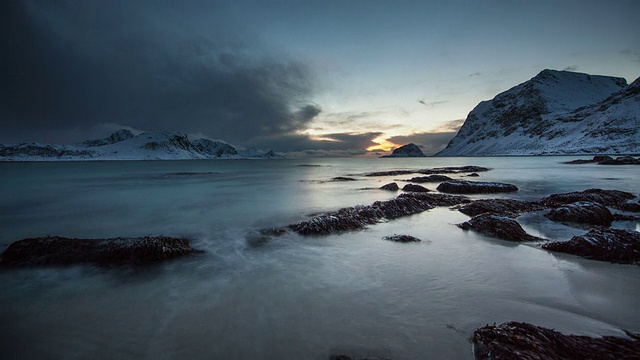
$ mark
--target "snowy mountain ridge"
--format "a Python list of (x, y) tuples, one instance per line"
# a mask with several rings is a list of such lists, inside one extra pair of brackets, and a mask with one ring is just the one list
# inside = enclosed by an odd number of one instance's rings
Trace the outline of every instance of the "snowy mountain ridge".
[(177, 160), (200, 159), (274, 159), (283, 157), (272, 152), (262, 152), (254, 149), (250, 154), (242, 155), (232, 146), (226, 143), (202, 138), (191, 141), (187, 135), (172, 131), (166, 131), (158, 133), (152, 132), (143, 133), (136, 136), (129, 130), (122, 129), (103, 139), (91, 140), (73, 145), (62, 145), (40, 144), (35, 143), (11, 145), (0, 145), (0, 161), (54, 161), (59, 160), (70, 161), (93, 160)]
[(437, 156), (492, 156), (515, 155), (572, 155), (602, 153), (620, 154), (640, 152), (640, 79), (629, 85), (621, 78), (591, 75), (565, 71), (544, 70), (532, 79), (497, 95), (494, 99), (481, 102), (470, 113), (458, 133)]

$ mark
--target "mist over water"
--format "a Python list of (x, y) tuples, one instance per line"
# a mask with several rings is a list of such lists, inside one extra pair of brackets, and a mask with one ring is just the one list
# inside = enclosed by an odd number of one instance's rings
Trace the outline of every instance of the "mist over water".
[[(365, 177), (364, 172), (469, 165), (493, 167), (476, 180), (509, 182), (521, 188), (518, 193), (483, 196), (534, 200), (550, 194), (594, 188), (617, 189), (640, 194), (639, 169), (632, 166), (564, 165), (562, 157), (490, 158), (346, 159), (107, 162), (0, 163), (0, 249), (21, 238), (49, 235), (94, 238), (155, 235), (185, 236), (206, 253), (144, 269), (104, 269), (88, 266), (0, 271), (0, 358), (60, 358), (327, 359), (331, 353), (342, 352), (402, 359), (431, 358), (472, 359), (470, 337), (475, 328), (492, 322), (524, 321), (566, 332), (594, 336), (623, 334), (620, 328), (640, 332), (640, 267), (610, 264), (550, 253), (529, 244), (513, 244), (459, 229), (453, 225), (469, 218), (445, 207), (342, 234), (313, 237), (286, 234), (256, 248), (246, 242), (261, 228), (282, 226), (304, 220), (317, 213), (392, 198), (398, 194), (376, 189), (395, 180), (402, 187), (412, 175)], [(528, 233), (559, 241), (587, 231), (551, 222), (536, 212), (518, 218)], [(403, 233), (423, 239), (423, 243), (403, 244), (386, 241), (381, 237)], [(613, 227), (639, 230), (638, 223), (616, 222)], [(352, 176), (356, 181), (330, 181), (336, 176)], [(422, 184), (433, 190), (437, 184)]]

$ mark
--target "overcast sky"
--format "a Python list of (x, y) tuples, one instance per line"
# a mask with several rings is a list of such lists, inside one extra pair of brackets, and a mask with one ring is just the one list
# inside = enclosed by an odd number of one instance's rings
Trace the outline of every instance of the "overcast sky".
[(173, 130), (228, 142), (239, 147), (256, 147), (294, 155), (365, 155), (379, 143), (384, 148), (413, 141), (431, 154), (444, 146), (476, 104), (525, 81), (546, 68), (624, 77), (630, 82), (640, 75), (640, 1), (600, 1), (578, 0), (532, 1), (307, 1), (104, 0), (2, 0), (0, 7), (0, 143), (34, 142), (71, 143), (105, 136), (122, 127), (143, 131)]

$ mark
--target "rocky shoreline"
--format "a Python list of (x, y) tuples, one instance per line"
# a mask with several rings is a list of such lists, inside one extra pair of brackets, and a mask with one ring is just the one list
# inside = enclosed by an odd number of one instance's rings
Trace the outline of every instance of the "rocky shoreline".
[[(441, 183), (434, 192), (414, 183), (402, 187), (402, 193), (391, 199), (320, 214), (303, 221), (285, 226), (258, 230), (245, 240), (252, 247), (266, 245), (272, 238), (291, 233), (302, 236), (322, 236), (360, 230), (379, 223), (417, 214), (438, 207), (447, 207), (469, 216), (469, 220), (456, 225), (464, 231), (474, 231), (486, 236), (510, 242), (527, 242), (542, 250), (573, 255), (592, 260), (631, 265), (640, 265), (640, 232), (609, 228), (616, 221), (638, 221), (640, 217), (613, 211), (640, 212), (640, 205), (635, 194), (617, 190), (593, 189), (550, 195), (534, 201), (500, 198), (473, 199), (460, 194), (480, 194), (507, 193), (520, 190), (513, 184), (471, 181), (450, 178), (442, 174), (466, 175), (491, 170), (476, 166), (465, 166), (416, 170), (395, 170), (361, 174), (366, 177), (417, 174), (427, 175), (402, 181)], [(55, 236), (17, 240), (2, 253), (0, 268), (9, 269), (14, 268), (84, 264), (100, 266), (136, 266), (151, 265), (203, 252), (192, 247), (188, 239), (162, 236), (128, 237), (101, 239), (78, 239)], [(610, 337), (597, 338), (563, 334), (553, 330), (526, 323), (509, 322), (499, 325), (489, 325), (477, 329), (472, 337), (476, 359), (526, 358), (531, 359), (564, 358), (631, 358), (640, 354), (640, 338), (637, 334), (627, 333), (630, 338)], [(551, 241), (528, 234), (516, 220), (522, 213), (540, 212), (549, 220), (580, 228), (588, 227), (588, 232), (565, 241)], [(430, 242), (405, 234), (394, 234), (381, 238), (404, 246), (410, 243)], [(397, 183), (390, 183), (379, 188), (384, 190), (401, 191)], [(368, 358), (337, 354), (330, 357), (336, 359)], [(354, 177), (333, 177), (331, 181), (356, 181)]]

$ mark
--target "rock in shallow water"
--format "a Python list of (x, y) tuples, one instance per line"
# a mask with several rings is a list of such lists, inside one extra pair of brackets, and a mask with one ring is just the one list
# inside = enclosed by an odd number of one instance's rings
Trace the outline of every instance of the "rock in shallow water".
[(54, 236), (31, 238), (17, 241), (10, 245), (2, 255), (1, 266), (6, 267), (93, 264), (102, 266), (117, 265), (144, 265), (156, 263), (202, 251), (193, 249), (187, 239), (161, 236), (155, 237), (92, 239), (79, 239)]
[(503, 183), (493, 182), (465, 181), (467, 180), (451, 180), (441, 183), (437, 188), (437, 190), (445, 193), (464, 194), (475, 194), (492, 193), (511, 192), (518, 191), (518, 189), (515, 185)]
[(397, 183), (393, 182), (393, 183), (386, 184), (379, 188), (383, 190), (395, 191), (399, 190), (399, 185), (398, 187)]
[(554, 330), (526, 323), (514, 322), (509, 322), (498, 325), (488, 325), (476, 330), (473, 335), (474, 354), (476, 359), (526, 359), (531, 360), (554, 359), (640, 359), (640, 335), (626, 332), (630, 338), (625, 338), (610, 336), (605, 336), (601, 338), (573, 335), (565, 335)]
[(625, 264), (633, 264), (640, 265), (640, 233), (633, 231), (614, 229), (599, 229), (589, 231), (587, 234), (576, 236), (567, 241), (546, 243), (542, 245), (542, 248), (552, 251), (566, 253), (583, 257), (588, 259)]
[(577, 202), (575, 203), (567, 204), (551, 210), (547, 213), (544, 216), (554, 221), (565, 222), (571, 222), (596, 225), (610, 226), (614, 219), (614, 217), (610, 211), (604, 206), (598, 203), (590, 202)]
[(595, 202), (607, 206), (622, 206), (629, 200), (635, 198), (634, 194), (622, 191), (616, 190), (589, 189), (579, 192), (573, 192), (561, 194), (554, 194), (543, 198), (539, 201), (549, 207), (556, 207), (567, 204), (584, 201), (589, 202)]
[(430, 190), (420, 185), (414, 184), (406, 184), (402, 189), (403, 191), (414, 192), (429, 192)]
[(461, 206), (458, 211), (470, 216), (475, 216), (484, 213), (518, 213), (542, 210), (546, 207), (536, 202), (523, 201), (508, 199), (480, 199)]
[(487, 236), (494, 237), (505, 240), (517, 242), (538, 241), (545, 240), (540, 238), (527, 234), (517, 221), (509, 216), (516, 216), (510, 213), (508, 217), (506, 214), (500, 214), (486, 213), (484, 214), (478, 215), (467, 221), (457, 225), (459, 227), (465, 230), (473, 230)]
[(392, 236), (387, 236), (383, 237), (384, 240), (388, 240), (391, 241), (404, 243), (413, 242), (421, 242), (421, 239), (409, 235), (399, 234), (401, 235), (395, 234)]
[(451, 180), (451, 178), (445, 175), (430, 175), (428, 176), (414, 177), (406, 181), (419, 183), (434, 182), (439, 182)]

